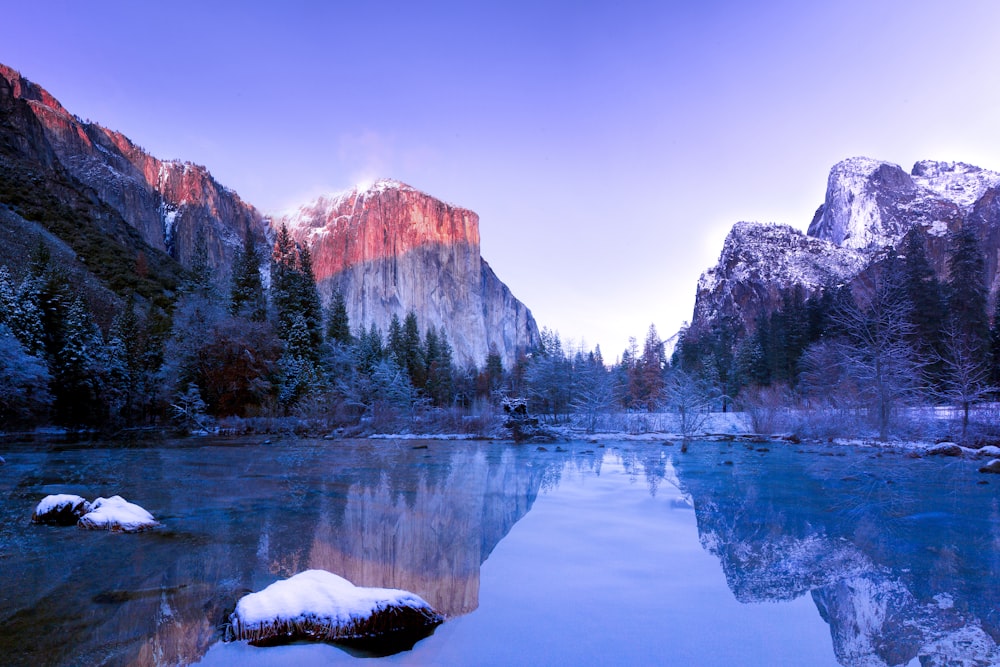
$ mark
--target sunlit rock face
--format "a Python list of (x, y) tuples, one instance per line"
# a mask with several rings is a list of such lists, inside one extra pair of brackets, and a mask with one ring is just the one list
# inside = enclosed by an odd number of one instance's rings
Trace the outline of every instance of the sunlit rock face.
[(275, 227), (286, 224), (297, 242), (309, 246), (318, 283), (325, 300), (337, 289), (345, 295), (349, 318), (355, 327), (376, 325), (385, 332), (393, 315), (403, 319), (410, 310), (416, 312), (422, 331), (429, 327), (444, 327), (458, 363), (482, 365), (488, 353), (495, 348), (509, 368), (519, 353), (533, 348), (538, 342), (538, 328), (530, 312), (500, 281), (480, 255), (479, 218), (475, 212), (443, 202), (397, 181), (381, 180), (372, 184), (321, 198), (273, 221)]
[(914, 462), (870, 457), (862, 462), (858, 453), (819, 462), (815, 456), (789, 452), (768, 454), (768, 466), (730, 451), (719, 455), (735, 459), (733, 466), (719, 466), (710, 454), (700, 460), (684, 459), (674, 462), (681, 488), (693, 497), (701, 544), (719, 560), (735, 599), (748, 603), (793, 599), (809, 593), (823, 619), (829, 624), (834, 653), (843, 665), (903, 665), (918, 657), (921, 665), (1000, 665), (1000, 594), (993, 583), (1000, 574), (998, 504), (986, 494), (950, 499), (938, 489), (926, 492), (928, 475), (939, 475), (943, 488), (975, 487), (974, 468), (960, 472), (935, 462)]
[(851, 282), (887, 254), (900, 251), (904, 236), (913, 228), (922, 234), (930, 261), (940, 278), (946, 277), (950, 233), (972, 224), (981, 238), (987, 261), (987, 279), (992, 296), (997, 295), (1000, 251), (1000, 174), (967, 164), (926, 160), (917, 162), (909, 173), (893, 163), (857, 156), (834, 165), (830, 172), (824, 201), (819, 207), (805, 234), (782, 224), (737, 223), (726, 240), (718, 264), (704, 273), (699, 281), (692, 326), (697, 331), (726, 317), (739, 328), (752, 329), (757, 314), (774, 312), (781, 304), (781, 293), (800, 288), (806, 298), (826, 286)]
[[(480, 255), (479, 220), (475, 212), (445, 203), (398, 182), (382, 181), (308, 204), (288, 216), (268, 220), (236, 194), (216, 181), (204, 166), (156, 158), (123, 135), (70, 114), (49, 92), (0, 64), (0, 139), (16, 157), (18, 170), (28, 173), (25, 182), (49, 181), (48, 193), (59, 188), (51, 183), (63, 183), (63, 205), (89, 207), (85, 217), (103, 234), (135, 255), (163, 252), (189, 268), (202, 238), (218, 284), (227, 287), (233, 259), (247, 232), (253, 237), (263, 257), (268, 257), (275, 228), (287, 222), (298, 242), (310, 245), (320, 287), (325, 299), (337, 288), (346, 295), (350, 318), (355, 327), (375, 324), (385, 331), (393, 314), (402, 318), (411, 310), (417, 314), (423, 334), (428, 327), (444, 327), (458, 364), (482, 366), (488, 353), (496, 349), (509, 369), (519, 354), (538, 345), (538, 329), (530, 312), (497, 277)], [(0, 263), (17, 264), (4, 250), (0, 248)], [(8, 196), (15, 200), (24, 196), (20, 185)], [(0, 155), (0, 169), (11, 169), (6, 155)]]
[(261, 245), (265, 245), (266, 226), (262, 216), (234, 192), (220, 185), (204, 167), (175, 161), (164, 161), (150, 155), (123, 135), (72, 115), (44, 89), (20, 76), (16, 71), (0, 64), (0, 75), (7, 83), (6, 90), (13, 99), (25, 101), (45, 132), (36, 138), (70, 176), (93, 191), (94, 195), (121, 215), (151, 247), (168, 252), (183, 264), (190, 265), (198, 235), (204, 235), (209, 260), (223, 282), (230, 272), (233, 255), (247, 229)]

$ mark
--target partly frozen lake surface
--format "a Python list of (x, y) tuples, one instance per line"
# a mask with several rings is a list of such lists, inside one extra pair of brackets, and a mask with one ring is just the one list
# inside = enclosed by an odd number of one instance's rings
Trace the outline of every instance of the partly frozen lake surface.
[[(496, 443), (428, 441), (321, 441), (254, 438), (73, 445), (3, 444), (0, 485), (0, 663), (15, 665), (307, 665), (387, 663), (409, 665), (789, 665), (968, 664), (1000, 664), (1000, 478), (977, 473), (977, 461), (911, 458), (877, 451), (787, 444), (693, 443), (688, 454), (661, 443), (575, 442), (545, 451)], [(328, 569), (360, 585), (402, 588), (416, 592), (450, 617), (433, 635), (393, 657), (363, 659), (329, 644), (260, 648), (221, 642), (221, 626), (241, 595), (308, 568)], [(164, 526), (147, 533), (128, 535), (29, 525), (30, 512), (43, 496), (57, 492), (92, 497), (120, 494), (150, 510)]]

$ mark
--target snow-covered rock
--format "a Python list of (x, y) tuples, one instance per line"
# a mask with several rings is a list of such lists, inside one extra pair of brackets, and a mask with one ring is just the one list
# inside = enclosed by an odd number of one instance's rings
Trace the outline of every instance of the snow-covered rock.
[(787, 225), (740, 222), (735, 224), (726, 239), (717, 265), (703, 273), (699, 281), (692, 323), (709, 323), (720, 317), (730, 317), (737, 322), (751, 327), (760, 312), (769, 312), (781, 305), (783, 292), (801, 287), (807, 297), (826, 285), (847, 282), (865, 266), (866, 255), (858, 250), (840, 247), (829, 241), (811, 237)]
[(1000, 447), (992, 445), (988, 445), (981, 448), (975, 453), (979, 457), (987, 457), (1000, 458)]
[(961, 447), (957, 444), (952, 442), (941, 442), (927, 448), (924, 453), (930, 456), (944, 456), (957, 457), (962, 455), (963, 451)]
[(33, 512), (31, 519), (33, 523), (68, 526), (75, 525), (81, 517), (91, 511), (91, 504), (80, 496), (69, 494), (57, 494), (47, 496), (40, 501)]
[(160, 525), (147, 510), (116, 495), (109, 498), (99, 498), (94, 501), (91, 511), (81, 517), (77, 525), (82, 528), (93, 530), (109, 530), (115, 532), (140, 532)]
[(393, 642), (403, 635), (409, 635), (414, 642), (430, 633), (444, 618), (419, 596), (403, 590), (359, 587), (344, 578), (323, 570), (307, 570), (288, 579), (276, 582), (261, 591), (241, 597), (229, 619), (231, 628), (230, 639), (246, 640), (255, 645), (275, 644), (298, 640), (333, 641), (353, 643), (378, 641), (383, 638)]

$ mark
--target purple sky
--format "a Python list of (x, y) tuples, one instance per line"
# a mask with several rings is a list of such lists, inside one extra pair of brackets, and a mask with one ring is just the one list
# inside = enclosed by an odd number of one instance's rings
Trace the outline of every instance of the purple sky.
[(444, 3), (386, 2), (16, 2), (5, 10), (0, 60), (49, 90), (72, 112), (122, 132), (157, 156), (205, 164), (216, 178), (268, 213), (377, 176), (389, 176), (481, 214), (482, 254), (540, 322), (577, 342), (600, 343), (607, 360), (615, 360), (632, 334), (641, 341), (652, 322), (665, 339), (690, 317), (698, 275), (716, 261), (725, 233), (736, 220), (782, 221), (804, 230), (822, 199), (830, 166), (844, 158), (860, 154), (896, 162), (908, 170), (917, 159), (958, 160), (1000, 170), (1000, 19), (1000, 3), (896, 0), (824, 2), (550, 2)]

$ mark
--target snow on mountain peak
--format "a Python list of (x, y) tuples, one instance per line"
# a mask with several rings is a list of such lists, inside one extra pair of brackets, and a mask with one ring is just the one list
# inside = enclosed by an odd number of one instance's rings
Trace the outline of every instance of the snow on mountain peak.
[(987, 190), (1000, 185), (1000, 174), (961, 162), (947, 162), (924, 160), (916, 163), (912, 169), (913, 180), (917, 185), (957, 204), (966, 212), (970, 211)]

